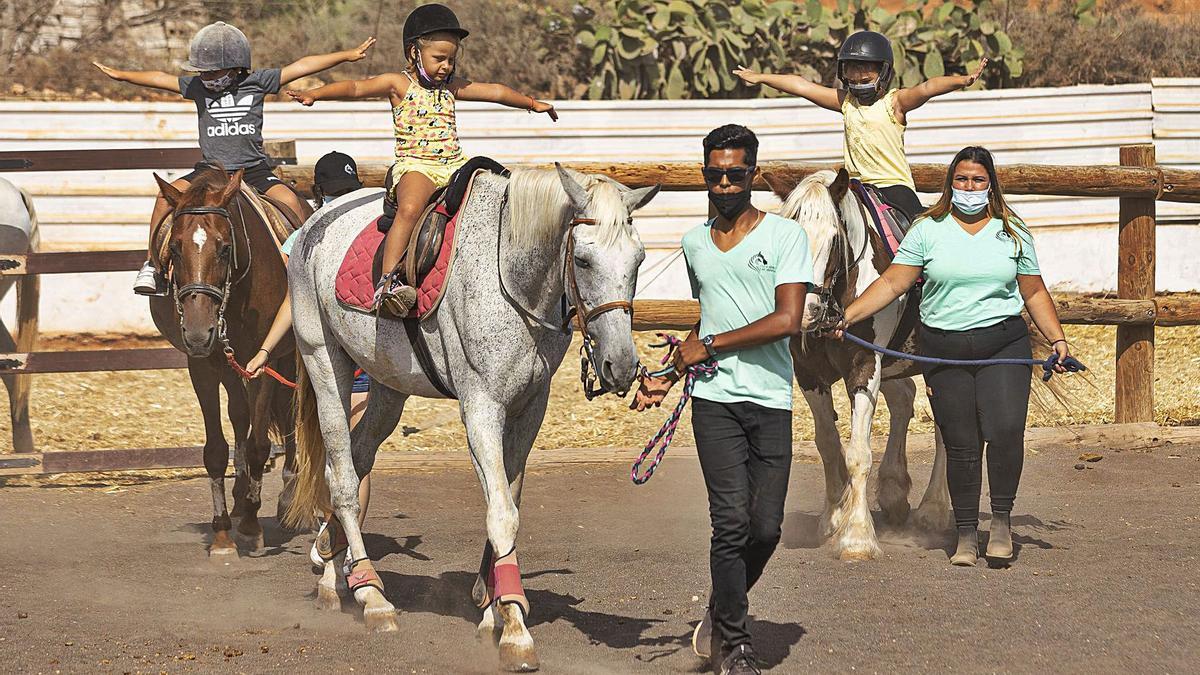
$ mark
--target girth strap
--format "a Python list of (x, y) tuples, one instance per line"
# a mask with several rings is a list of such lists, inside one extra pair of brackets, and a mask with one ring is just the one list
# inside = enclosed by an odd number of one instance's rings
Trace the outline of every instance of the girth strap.
[(420, 319), (403, 319), (402, 323), (422, 371), (437, 390), (447, 398), (456, 400), (458, 398), (439, 377), (430, 352), (419, 327)]

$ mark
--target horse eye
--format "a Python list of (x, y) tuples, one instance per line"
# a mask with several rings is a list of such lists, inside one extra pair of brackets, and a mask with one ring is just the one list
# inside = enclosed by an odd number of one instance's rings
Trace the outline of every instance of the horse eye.
[(580, 268), (587, 269), (591, 267), (591, 263), (584, 259), (578, 256), (574, 258), (575, 265)]
[(227, 259), (231, 256), (232, 246), (229, 244), (225, 244), (221, 246), (219, 255), (223, 258)]

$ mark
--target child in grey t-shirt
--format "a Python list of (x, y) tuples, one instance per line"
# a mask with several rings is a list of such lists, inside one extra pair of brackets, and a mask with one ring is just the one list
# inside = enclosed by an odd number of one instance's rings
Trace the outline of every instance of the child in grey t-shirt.
[[(298, 195), (274, 175), (263, 147), (263, 103), (266, 95), (276, 93), (287, 83), (344, 63), (362, 60), (375, 41), (372, 37), (353, 50), (304, 57), (283, 68), (251, 70), (250, 43), (240, 30), (221, 21), (204, 27), (193, 38), (184, 70), (197, 74), (178, 77), (159, 71), (120, 71), (99, 63), (93, 64), (112, 79), (177, 93), (195, 102), (198, 116), (199, 143), (205, 164), (222, 166), (228, 171), (244, 170), (244, 181), (260, 192), (285, 205), (298, 215), (306, 212)], [(166, 280), (149, 259), (139, 273), (134, 286), (135, 292), (146, 295), (164, 295), (167, 291)], [(152, 224), (161, 222), (171, 208), (160, 194), (151, 219)], [(196, 175), (195, 171), (173, 181), (172, 185), (181, 191), (186, 190)]]

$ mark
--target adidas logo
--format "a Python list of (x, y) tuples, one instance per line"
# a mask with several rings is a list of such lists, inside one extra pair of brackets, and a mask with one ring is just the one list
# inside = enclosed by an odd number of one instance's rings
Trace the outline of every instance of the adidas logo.
[(253, 106), (253, 94), (248, 94), (235, 101), (232, 93), (227, 93), (217, 99), (208, 100), (208, 112), (211, 117), (223, 122), (236, 122), (246, 115)]

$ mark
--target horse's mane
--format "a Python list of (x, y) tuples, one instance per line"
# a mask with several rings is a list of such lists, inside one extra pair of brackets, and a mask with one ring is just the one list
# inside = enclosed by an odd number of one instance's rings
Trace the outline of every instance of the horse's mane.
[[(552, 242), (562, 235), (564, 225), (572, 211), (572, 206), (557, 171), (543, 169), (513, 170), (509, 182), (510, 237), (514, 244), (527, 248)], [(597, 243), (607, 248), (624, 237), (633, 237), (634, 233), (622, 198), (620, 184), (604, 176), (579, 173), (571, 170), (566, 171), (591, 195), (590, 215), (595, 218), (598, 229)]]
[(205, 197), (208, 193), (219, 192), (225, 188), (231, 179), (224, 167), (219, 164), (205, 164), (192, 179), (187, 190), (183, 193), (178, 208), (202, 204)]
[[(861, 211), (855, 202), (856, 198), (852, 190), (847, 190), (839, 209), (834, 203), (829, 187), (837, 177), (837, 173), (831, 170), (820, 170), (804, 178), (783, 202), (779, 212), (780, 216), (799, 222), (809, 236), (810, 245), (815, 247), (839, 235), (847, 242), (851, 241), (846, 226), (851, 226), (858, 230), (865, 228)], [(851, 246), (842, 246), (845, 270), (853, 264)]]

